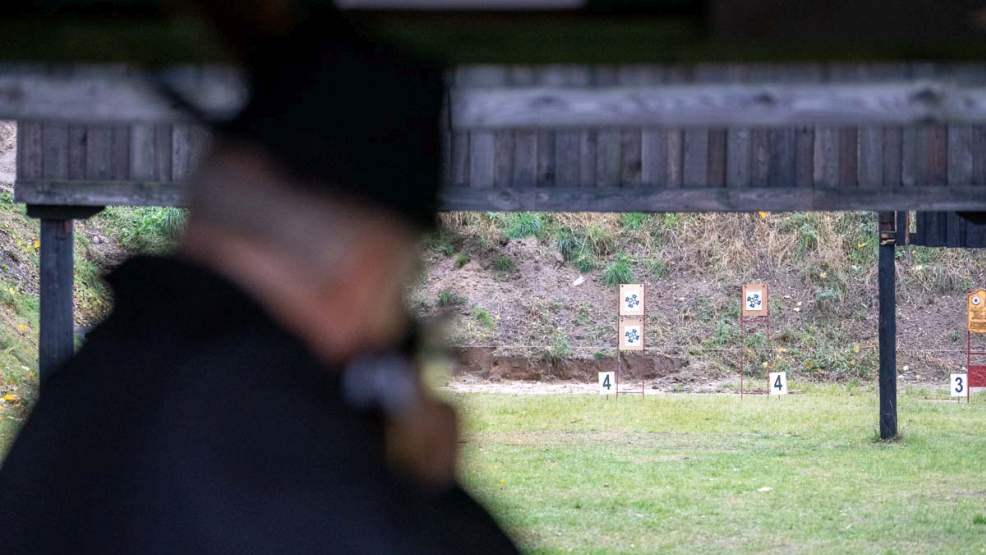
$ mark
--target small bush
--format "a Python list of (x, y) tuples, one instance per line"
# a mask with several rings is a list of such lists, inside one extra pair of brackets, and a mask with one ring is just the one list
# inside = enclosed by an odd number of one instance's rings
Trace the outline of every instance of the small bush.
[(437, 299), (438, 306), (455, 306), (464, 304), (467, 299), (448, 289), (446, 289), (439, 292)]
[(547, 354), (550, 361), (557, 362), (563, 360), (571, 355), (571, 349), (567, 337), (561, 333), (555, 334), (555, 336), (552, 344)]
[(510, 273), (516, 271), (516, 266), (514, 260), (508, 256), (504, 255), (498, 255), (493, 262), (493, 266), (496, 271), (504, 273)]
[(629, 257), (621, 252), (616, 258), (603, 272), (603, 279), (605, 284), (611, 286), (627, 283), (632, 283), (634, 278)]

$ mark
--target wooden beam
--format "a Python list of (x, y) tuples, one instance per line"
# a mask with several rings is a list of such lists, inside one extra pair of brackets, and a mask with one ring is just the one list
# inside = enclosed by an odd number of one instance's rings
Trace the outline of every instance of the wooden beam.
[[(461, 87), (451, 90), (451, 126), (457, 130), (524, 128), (573, 129), (627, 127), (725, 127), (826, 125), (904, 125), (986, 122), (986, 89), (942, 81), (774, 84), (696, 84), (639, 87), (631, 86), (597, 88), (551, 87), (490, 88)], [(189, 115), (161, 96), (152, 84), (156, 81), (167, 83), (202, 111), (219, 120), (235, 113), (246, 100), (246, 85), (241, 75), (229, 66), (212, 66), (199, 70), (189, 68), (152, 72), (126, 72), (108, 67), (74, 70), (8, 66), (0, 68), (0, 119), (114, 123), (190, 120)]]
[[(986, 197), (979, 186), (924, 187), (914, 186), (880, 190), (863, 188), (723, 187), (646, 188), (638, 187), (584, 187), (560, 184), (552, 187), (498, 187), (476, 188), (457, 186), (446, 187), (442, 194), (444, 210), (505, 211), (561, 211), (627, 212), (642, 211), (660, 212), (675, 211), (756, 211), (903, 210), (986, 211)], [(119, 205), (160, 206), (185, 206), (184, 185), (179, 183), (21, 179), (15, 189), (15, 201), (32, 205), (108, 206)]]
[(576, 187), (512, 188), (475, 189), (463, 187), (449, 187), (442, 193), (443, 205), (447, 210), (504, 211), (540, 211), (647, 212), (692, 212), (705, 211), (744, 212), (760, 210), (775, 211), (888, 210), (955, 210), (957, 206), (969, 211), (986, 210), (986, 196), (979, 187), (904, 187), (880, 190), (767, 187), (693, 187), (656, 189), (611, 187), (580, 188)]
[(185, 121), (191, 119), (189, 114), (172, 104), (158, 92), (154, 82), (165, 83), (177, 91), (194, 106), (213, 117), (220, 118), (231, 116), (241, 108), (247, 97), (246, 85), (240, 73), (228, 66), (212, 66), (204, 68), (174, 68), (157, 72), (130, 72), (111, 66), (84, 68), (43, 68), (36, 66), (0, 66), (0, 119), (112, 123), (118, 122), (165, 121)]
[(986, 90), (981, 87), (960, 87), (946, 81), (918, 81), (912, 82), (782, 84), (705, 84), (650, 87), (613, 87), (590, 89), (536, 87), (487, 89), (465, 88), (451, 91), (451, 122), (455, 129), (650, 127), (723, 127), (825, 125), (906, 125), (986, 122)]
[(18, 179), (15, 188), (14, 201), (32, 205), (79, 206), (180, 206), (185, 205), (184, 192), (187, 186), (177, 182), (62, 180), (38, 180)]

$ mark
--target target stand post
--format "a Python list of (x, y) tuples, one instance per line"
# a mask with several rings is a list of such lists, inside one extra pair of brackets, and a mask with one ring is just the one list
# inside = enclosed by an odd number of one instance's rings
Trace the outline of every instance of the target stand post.
[(969, 293), (967, 297), (967, 332), (966, 355), (966, 394), (967, 402), (971, 402), (971, 392), (974, 387), (986, 388), (986, 364), (972, 364), (973, 357), (986, 357), (986, 350), (973, 350), (973, 335), (986, 334), (986, 289), (979, 289)]
[[(769, 306), (769, 290), (767, 284), (754, 282), (742, 285), (741, 308), (739, 321), (741, 342), (739, 366), (739, 392), (742, 400), (744, 393), (744, 379), (746, 359), (746, 339), (753, 329), (759, 326), (765, 326), (768, 348), (770, 344), (771, 324)], [(770, 386), (768, 382), (768, 394)]]
[[(618, 332), (617, 366), (616, 379), (616, 397), (620, 395), (620, 385), (622, 381), (622, 357), (624, 351), (644, 351), (645, 294), (644, 296), (644, 284), (621, 284), (619, 289)], [(645, 383), (641, 375), (641, 396), (645, 394)], [(623, 393), (631, 393), (624, 390)]]

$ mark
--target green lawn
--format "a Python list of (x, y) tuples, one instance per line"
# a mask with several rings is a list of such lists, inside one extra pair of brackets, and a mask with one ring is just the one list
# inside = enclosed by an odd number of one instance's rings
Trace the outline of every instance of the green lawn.
[(487, 500), (529, 553), (694, 553), (698, 552), (755, 553), (986, 553), (986, 394), (969, 405), (945, 401), (944, 392), (903, 391), (899, 404), (902, 439), (889, 444), (876, 441), (877, 397), (871, 390), (813, 386), (782, 399), (717, 395), (671, 395), (609, 399), (587, 396), (457, 395), (466, 420), (464, 478), (474, 493)]

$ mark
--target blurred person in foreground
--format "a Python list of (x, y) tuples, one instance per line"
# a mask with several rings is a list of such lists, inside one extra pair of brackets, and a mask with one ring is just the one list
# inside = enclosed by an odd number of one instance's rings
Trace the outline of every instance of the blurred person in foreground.
[(302, 27), (251, 52), (253, 95), (239, 117), (222, 127), (191, 188), (189, 220), (176, 256), (131, 258), (108, 277), (116, 306), (77, 354), (42, 385), (41, 397), (0, 469), (0, 537), (6, 553), (514, 553), (516, 549), (492, 518), (456, 484), (457, 423), (452, 409), (425, 394), (414, 368), (415, 332), (401, 298), (416, 270), (419, 239), (435, 223), (440, 175), (439, 123), (443, 85), (440, 72), (364, 41), (344, 27), (309, 29)]

